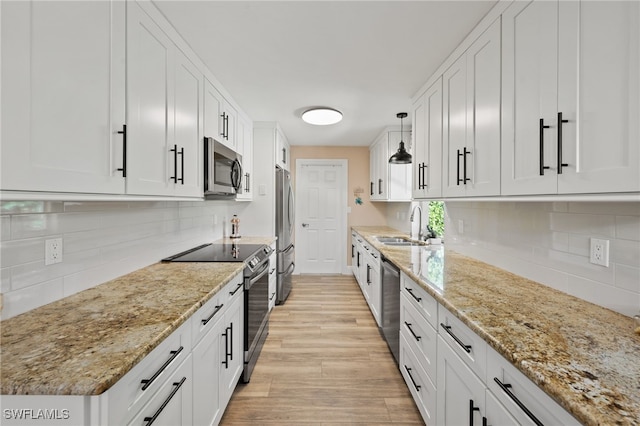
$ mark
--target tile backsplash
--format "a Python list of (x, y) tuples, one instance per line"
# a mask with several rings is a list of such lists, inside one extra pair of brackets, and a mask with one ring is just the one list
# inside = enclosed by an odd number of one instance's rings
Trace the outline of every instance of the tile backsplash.
[[(162, 258), (205, 242), (210, 242), (226, 235), (228, 219), (245, 205), (224, 201), (184, 202), (172, 201), (148, 202), (74, 202), (52, 201), (0, 201), (0, 287), (2, 295), (1, 319), (5, 319), (102, 283), (158, 261)], [(63, 238), (62, 263), (45, 266), (45, 241), (51, 238)]]
[[(446, 246), (458, 252), (491, 264), (588, 301), (630, 316), (640, 312), (640, 202), (459, 202), (446, 202)], [(610, 259), (609, 268), (589, 263), (590, 238), (610, 240)]]

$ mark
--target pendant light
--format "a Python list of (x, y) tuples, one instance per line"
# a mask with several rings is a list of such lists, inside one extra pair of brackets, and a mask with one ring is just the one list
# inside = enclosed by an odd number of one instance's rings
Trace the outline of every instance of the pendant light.
[(391, 164), (410, 164), (412, 161), (412, 156), (406, 150), (404, 146), (404, 142), (402, 141), (403, 129), (403, 119), (407, 117), (408, 114), (405, 112), (397, 113), (397, 117), (401, 119), (401, 140), (397, 152), (390, 157), (388, 162)]

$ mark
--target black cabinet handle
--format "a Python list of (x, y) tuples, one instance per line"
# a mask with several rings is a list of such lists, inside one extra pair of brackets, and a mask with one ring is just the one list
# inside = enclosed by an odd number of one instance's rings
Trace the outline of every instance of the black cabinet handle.
[(283, 164), (286, 164), (286, 148), (282, 148), (282, 160)]
[(458, 148), (457, 153), (457, 160), (456, 175), (457, 185), (459, 186), (461, 181), (460, 176), (460, 158), (462, 155), (462, 154)]
[(374, 182), (370, 182), (370, 195), (374, 195)]
[(421, 339), (421, 336), (416, 335), (416, 334), (413, 330), (411, 326), (412, 326), (412, 324), (405, 321), (406, 322), (404, 322), (406, 326), (409, 330), (415, 339), (418, 341)]
[(233, 291), (229, 292), (231, 296), (235, 295), (243, 285), (243, 283), (239, 283), (235, 289)]
[(153, 424), (153, 423), (161, 413), (175, 395), (181, 387), (186, 380), (186, 377), (183, 377), (180, 382), (175, 382), (171, 385), (175, 387), (174, 388), (167, 398), (155, 413), (152, 417), (145, 417), (142, 421), (147, 422), (144, 426), (149, 426)]
[(175, 143), (174, 146), (169, 152), (173, 152), (174, 162), (174, 176), (173, 176), (169, 178), (175, 182), (173, 183), (177, 183), (178, 179), (177, 177), (178, 175), (177, 156), (178, 154), (177, 146)]
[(223, 112), (220, 116), (222, 119), (222, 131), (219, 135), (223, 137), (223, 139), (226, 139), (226, 128), (227, 116), (225, 112)]
[(468, 353), (470, 353), (473, 346), (464, 344), (451, 330), (451, 326), (448, 326), (443, 323), (439, 323), (451, 337)]
[(202, 325), (206, 325), (222, 308), (224, 305), (225, 304), (221, 304), (216, 306), (215, 307), (215, 308), (211, 315), (205, 319), (202, 319)]
[(474, 424), (474, 412), (476, 411), (480, 411), (480, 408), (474, 406), (474, 401), (472, 400), (470, 400), (469, 406), (469, 410), (470, 426), (473, 426)]
[(184, 147), (182, 147), (179, 153), (176, 154), (176, 156), (179, 155), (181, 156), (181, 176), (178, 180), (180, 181), (183, 186), (184, 184)]
[(383, 193), (382, 190), (382, 184), (383, 180), (382, 179), (378, 179), (378, 194), (382, 194)]
[(405, 288), (410, 295), (418, 302), (419, 302), (423, 299), (422, 298), (415, 296), (414, 292), (413, 294), (413, 289), (406, 287)]
[(126, 177), (127, 154), (127, 133), (126, 124), (122, 126), (124, 130), (116, 132), (123, 135), (123, 161), (122, 168), (118, 168), (117, 171), (121, 171), (123, 177)]
[(496, 377), (494, 377), (494, 380), (507, 395), (535, 424), (539, 426), (543, 426), (543, 423), (539, 421), (536, 417), (511, 391), (512, 385), (503, 383)]
[(224, 137), (227, 141), (229, 138), (229, 115), (227, 114), (226, 113), (224, 118), (225, 128), (225, 135)]
[(483, 416), (482, 421), (482, 426), (488, 426), (488, 424), (487, 417)]
[(551, 168), (548, 166), (544, 166), (544, 129), (549, 128), (549, 125), (544, 125), (544, 119), (540, 118), (539, 121), (539, 157), (540, 155), (539, 162), (539, 172), (540, 176), (544, 176), (544, 170)]
[(424, 162), (419, 165), (418, 176), (418, 189), (423, 189), (427, 187), (426, 181), (425, 178), (425, 169), (428, 167)]
[(568, 166), (568, 164), (562, 162), (562, 153), (563, 149), (562, 144), (563, 144), (562, 135), (562, 131), (563, 123), (568, 123), (570, 120), (563, 120), (563, 112), (558, 112), (557, 136), (558, 149), (557, 158), (557, 169), (558, 167), (557, 173), (562, 175), (562, 168)]
[(250, 192), (250, 173), (245, 173), (245, 190), (246, 192)]
[(366, 266), (367, 266), (366, 280), (367, 284), (371, 284), (370, 275), (371, 268), (370, 265), (367, 264)]
[(357, 255), (357, 266), (359, 269), (360, 265), (360, 253), (358, 250)]
[(230, 335), (229, 336), (230, 344), (229, 359), (232, 360), (233, 360), (233, 322), (231, 322), (229, 327), (229, 331)]
[(223, 362), (222, 360), (222, 364), (225, 365), (225, 369), (228, 369), (228, 357), (229, 349), (228, 332), (229, 328), (227, 326), (223, 334), (222, 332), (222, 336), (224, 336), (225, 344), (225, 358)]
[(355, 257), (355, 248), (354, 244), (351, 244), (351, 254), (352, 258)]
[(411, 381), (418, 392), (420, 391), (421, 385), (418, 385), (415, 381), (411, 373), (411, 370), (413, 370), (405, 365), (404, 366), (404, 367), (408, 374)]
[(141, 389), (143, 391), (147, 389), (151, 385), (153, 381), (157, 379), (158, 377), (168, 366), (181, 352), (183, 350), (183, 346), (180, 346), (176, 351), (170, 351), (171, 356), (154, 374), (150, 379), (145, 379), (141, 380), (141, 384), (143, 385)]
[(466, 182), (472, 180), (469, 178), (467, 178), (467, 154), (471, 154), (471, 151), (467, 151), (466, 147), (464, 147), (463, 152), (463, 182), (466, 186)]
[(273, 292), (270, 298), (269, 299), (270, 301), (273, 300), (274, 296), (275, 298), (276, 292)]

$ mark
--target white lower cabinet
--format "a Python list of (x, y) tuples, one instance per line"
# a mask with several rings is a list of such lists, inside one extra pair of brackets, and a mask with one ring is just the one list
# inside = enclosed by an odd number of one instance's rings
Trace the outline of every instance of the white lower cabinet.
[(379, 327), (381, 324), (382, 294), (381, 279), (380, 253), (361, 236), (356, 233), (352, 233), (352, 270), (357, 281), (374, 318)]
[(401, 276), (400, 319), (400, 354), (399, 367), (425, 423), (429, 425), (534, 425), (538, 424), (557, 425), (576, 425), (580, 423), (508, 361), (499, 354), (452, 313), (441, 305), (419, 285), (402, 272)]
[(407, 385), (426, 424), (430, 425), (434, 423), (436, 419), (436, 398), (437, 392), (436, 387), (428, 375), (422, 367), (418, 357), (412, 350), (404, 333), (400, 333), (400, 344), (399, 367)]
[(438, 388), (437, 401), (437, 425), (480, 425), (484, 423), (482, 417), (486, 416), (485, 401), (485, 385), (462, 360), (439, 335), (438, 350), (437, 384)]
[(519, 371), (508, 361), (491, 348), (488, 348), (487, 369), (487, 395), (491, 394), (511, 413), (517, 424), (528, 425), (540, 424), (551, 425), (576, 425), (581, 424), (562, 408), (545, 393)]
[(156, 394), (131, 421), (127, 424), (132, 426), (137, 425), (178, 426), (193, 425), (192, 394), (192, 388), (191, 384), (192, 374), (192, 363), (191, 354), (187, 358), (168, 380), (161, 387)]

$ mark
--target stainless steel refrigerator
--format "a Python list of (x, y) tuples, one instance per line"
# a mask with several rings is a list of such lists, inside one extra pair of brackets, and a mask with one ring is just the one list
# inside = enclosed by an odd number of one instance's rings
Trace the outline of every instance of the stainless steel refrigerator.
[(292, 274), (295, 267), (294, 222), (294, 216), (295, 210), (293, 189), (291, 183), (291, 174), (287, 171), (276, 167), (276, 233), (277, 239), (276, 243), (277, 253), (277, 287), (276, 304), (283, 304), (287, 298), (292, 288)]

